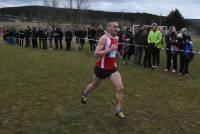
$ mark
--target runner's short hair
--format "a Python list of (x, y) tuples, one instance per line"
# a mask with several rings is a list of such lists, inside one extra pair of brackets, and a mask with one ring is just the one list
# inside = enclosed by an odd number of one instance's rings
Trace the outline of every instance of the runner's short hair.
[(152, 26), (157, 26), (157, 23), (153, 22), (155, 23), (152, 23)]

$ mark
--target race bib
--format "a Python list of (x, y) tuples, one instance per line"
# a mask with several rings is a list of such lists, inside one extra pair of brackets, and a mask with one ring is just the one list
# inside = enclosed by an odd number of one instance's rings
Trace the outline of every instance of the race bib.
[(116, 58), (117, 52), (118, 51), (111, 51), (108, 56), (108, 57), (112, 58)]

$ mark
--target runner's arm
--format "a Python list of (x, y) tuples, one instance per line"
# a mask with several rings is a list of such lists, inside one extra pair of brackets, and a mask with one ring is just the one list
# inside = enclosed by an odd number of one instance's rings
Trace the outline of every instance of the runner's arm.
[(110, 47), (111, 48), (104, 49), (107, 39), (105, 36), (102, 36), (99, 40), (98, 44), (95, 51), (95, 54), (98, 58), (100, 55), (100, 57), (104, 56), (110, 52), (118, 49), (114, 46)]

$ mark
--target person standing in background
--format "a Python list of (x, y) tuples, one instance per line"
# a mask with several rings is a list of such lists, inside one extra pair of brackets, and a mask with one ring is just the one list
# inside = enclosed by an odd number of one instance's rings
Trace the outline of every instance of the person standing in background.
[(156, 23), (153, 23), (152, 26), (152, 32), (151, 30), (148, 36), (148, 43), (150, 47), (151, 51), (150, 49), (150, 57), (152, 56), (153, 58), (152, 69), (155, 69), (159, 67), (160, 61), (160, 50), (162, 43), (161, 45), (162, 37), (162, 33), (159, 31)]
[(72, 38), (72, 34), (71, 30), (67, 30), (65, 34), (66, 50), (67, 51), (71, 51), (71, 44)]
[(189, 61), (187, 60), (187, 56), (188, 52), (186, 52), (186, 48), (187, 44), (191, 42), (192, 41), (190, 36), (189, 36), (188, 32), (186, 28), (182, 28), (181, 31), (181, 32), (182, 33), (178, 34), (178, 43), (180, 47), (180, 68), (179, 75), (188, 75), (189, 73), (188, 69)]
[(24, 45), (24, 43), (25, 31), (24, 32), (21, 28), (19, 33), (20, 41), (19, 46), (23, 47)]
[(167, 62), (166, 69), (163, 71), (167, 72), (170, 71), (171, 67), (171, 60), (173, 61), (172, 72), (175, 73), (177, 69), (177, 52), (178, 54), (177, 49), (178, 49), (177, 46), (178, 48), (177, 44), (178, 46), (177, 34), (176, 27), (172, 25), (171, 27), (170, 25), (167, 35), (165, 37), (166, 44), (166, 48)]
[(57, 51), (58, 47), (58, 43), (59, 35), (59, 31), (57, 27), (55, 27), (54, 34), (54, 38), (55, 48)]
[(148, 43), (148, 35), (151, 30), (151, 27), (150, 27), (146, 29), (145, 28), (143, 36), (144, 44), (144, 67), (151, 68), (151, 60), (150, 51), (150, 47)]
[(26, 43), (25, 47), (30, 47), (31, 35), (32, 34), (31, 31), (30, 27), (28, 25), (25, 30), (25, 39)]
[(142, 25), (141, 26), (140, 24), (139, 29), (135, 34), (134, 36), (135, 46), (136, 44), (135, 49), (135, 61), (137, 65), (141, 65), (142, 53), (143, 53), (144, 41), (143, 35), (144, 29)]
[(38, 33), (35, 27), (32, 27), (32, 47), (34, 48), (38, 48), (38, 43), (37, 41), (38, 37)]
[(52, 27), (49, 31), (48, 29), (48, 33), (49, 43), (50, 47), (49, 45), (49, 50), (52, 50), (53, 48), (53, 43), (52, 45), (54, 34), (54, 29)]
[(63, 30), (62, 32), (61, 28), (58, 29), (59, 39), (58, 38), (60, 47), (61, 51), (63, 48), (63, 43), (62, 45), (63, 37)]
[(39, 48), (42, 48), (41, 43), (42, 45), (42, 37), (43, 31), (42, 27), (39, 27), (38, 33), (39, 41)]
[(90, 48), (91, 52), (94, 52), (96, 47), (95, 46), (96, 41), (95, 43), (95, 37), (96, 31), (93, 25), (92, 26), (88, 28), (88, 39), (90, 44)]
[(80, 44), (79, 49), (83, 49), (85, 43), (85, 39), (87, 35), (87, 32), (85, 28), (83, 28), (82, 31), (81, 29), (79, 34)]
[(48, 35), (47, 31), (48, 32), (46, 27), (43, 31), (42, 35), (42, 39), (43, 49), (47, 49), (47, 40)]
[(133, 42), (133, 36), (131, 30), (130, 26), (129, 28), (128, 26), (122, 37), (123, 43), (123, 64), (131, 64), (130, 60), (131, 54), (132, 56), (132, 51), (133, 51), (131, 46)]

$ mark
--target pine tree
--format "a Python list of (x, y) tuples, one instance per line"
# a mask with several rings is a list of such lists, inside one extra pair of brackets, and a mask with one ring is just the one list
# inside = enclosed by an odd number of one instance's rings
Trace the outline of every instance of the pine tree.
[(181, 14), (178, 9), (174, 9), (176, 10), (172, 10), (168, 15), (167, 18), (166, 22), (167, 20), (167, 26), (169, 26), (174, 25), (177, 29), (178, 30), (179, 30), (185, 26), (185, 22), (184, 18)]

